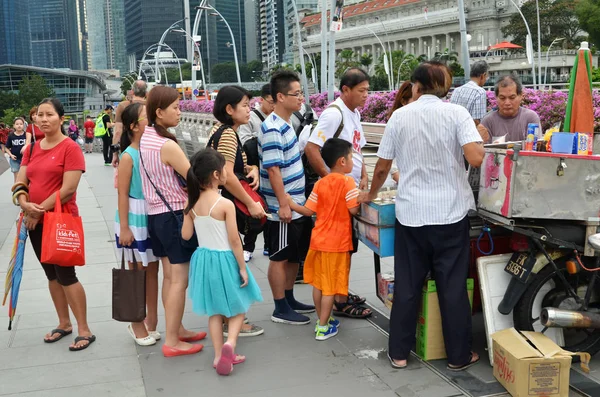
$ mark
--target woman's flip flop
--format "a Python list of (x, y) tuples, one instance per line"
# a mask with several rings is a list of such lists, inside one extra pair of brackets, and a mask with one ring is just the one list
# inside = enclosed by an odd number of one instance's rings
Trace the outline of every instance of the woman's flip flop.
[(235, 357), (233, 348), (229, 343), (225, 343), (222, 348), (221, 356), (217, 364), (216, 368), (216, 372), (221, 375), (225, 376), (230, 374), (233, 370), (233, 364)]
[(472, 352), (471, 351), (469, 360), (466, 364), (459, 366), (451, 366), (449, 363), (446, 368), (450, 371), (457, 372), (465, 370), (478, 363), (480, 359), (479, 355), (474, 361), (474, 353)]
[(95, 342), (96, 338), (93, 334), (92, 336), (79, 336), (75, 338), (74, 343), (75, 345), (80, 342), (83, 341), (87, 341), (88, 343), (84, 345), (79, 347), (75, 346), (70, 346), (69, 349), (71, 351), (79, 351), (87, 349), (93, 342)]

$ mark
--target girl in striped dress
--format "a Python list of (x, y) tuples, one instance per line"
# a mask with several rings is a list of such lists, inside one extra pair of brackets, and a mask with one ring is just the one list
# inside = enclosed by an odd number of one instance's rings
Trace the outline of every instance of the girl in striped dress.
[(120, 145), (123, 150), (118, 169), (118, 208), (115, 221), (116, 242), (119, 259), (125, 249), (125, 257), (130, 267), (134, 267), (133, 260), (134, 256), (138, 266), (146, 268), (146, 287), (147, 317), (145, 322), (133, 323), (128, 326), (128, 331), (137, 344), (143, 346), (154, 345), (161, 335), (156, 330), (157, 322), (158, 286), (158, 261), (153, 253), (151, 240), (148, 233), (148, 221), (147, 204), (143, 196), (140, 170), (139, 145), (141, 137), (147, 125), (146, 109), (142, 103), (133, 103), (124, 110), (122, 115), (123, 131)]

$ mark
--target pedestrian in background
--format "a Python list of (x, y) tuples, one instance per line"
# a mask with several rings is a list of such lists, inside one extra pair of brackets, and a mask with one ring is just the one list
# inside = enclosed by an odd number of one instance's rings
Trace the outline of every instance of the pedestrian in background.
[[(39, 104), (36, 120), (39, 124), (45, 138), (34, 142), (32, 148), (26, 147), (20, 171), (16, 181), (28, 187), (28, 195), (18, 195), (19, 204), (26, 215), (24, 224), (29, 231), (29, 239), (39, 261), (42, 253), (43, 220), (44, 212), (53, 211), (55, 207), (56, 193), (59, 192), (63, 210), (75, 216), (79, 215), (76, 199), (77, 188), (85, 168), (85, 160), (82, 152), (78, 145), (63, 134), (62, 127), (64, 120), (64, 107), (57, 98), (46, 98)], [(73, 326), (70, 319), (69, 308), (73, 313), (77, 321), (78, 335), (68, 349), (76, 352), (87, 348), (97, 339), (91, 332), (87, 322), (86, 294), (76, 275), (75, 268), (43, 263), (42, 267), (48, 280), (48, 286), (59, 321), (58, 326), (43, 337), (45, 343), (54, 343), (73, 332)]]
[(18, 173), (21, 165), (24, 149), (26, 145), (26, 137), (24, 129), (25, 120), (19, 117), (15, 119), (13, 126), (14, 131), (9, 134), (6, 143), (3, 147), (3, 152), (8, 154), (10, 167), (14, 177), (14, 182), (16, 182)]
[(75, 120), (71, 119), (69, 123), (68, 131), (68, 135), (72, 140), (76, 142), (79, 136), (79, 128), (76, 123)]
[(144, 322), (133, 323), (128, 326), (128, 331), (137, 344), (143, 346), (153, 345), (162, 338), (157, 330), (158, 315), (157, 311), (158, 301), (158, 260), (155, 256), (152, 249), (152, 241), (148, 233), (148, 221), (147, 204), (143, 195), (139, 155), (139, 145), (141, 137), (147, 125), (147, 117), (145, 105), (138, 103), (126, 107), (122, 114), (123, 128), (120, 146), (123, 150), (119, 163), (118, 184), (118, 208), (115, 220), (115, 226), (116, 244), (119, 258), (123, 253), (131, 268), (137, 264), (138, 268), (146, 271), (146, 297), (147, 315)]
[(412, 77), (414, 102), (394, 112), (386, 127), (378, 152), (378, 160), (369, 193), (362, 193), (359, 201), (372, 201), (387, 177), (394, 158), (397, 163), (401, 177), (397, 188), (394, 268), (395, 274), (394, 303), (391, 314), (388, 356), (393, 368), (405, 368), (415, 340), (418, 308), (425, 278), (430, 270), (434, 275), (439, 296), (443, 332), (448, 361), (448, 369), (452, 371), (464, 370), (477, 362), (480, 356), (471, 351), (472, 343), (471, 310), (466, 285), (469, 263), (469, 210), (475, 209), (474, 197), (465, 172), (463, 158), (476, 168), (483, 162), (484, 151), (481, 138), (469, 113), (464, 107), (441, 101), (447, 95), (452, 80), (449, 68), (440, 62), (425, 62), (415, 69)]
[[(181, 235), (186, 241), (197, 235), (199, 245), (192, 257), (190, 266), (189, 293), (196, 314), (209, 316), (209, 329), (215, 352), (213, 366), (219, 375), (230, 375), (234, 365), (245, 362), (245, 356), (234, 354), (245, 316), (253, 302), (262, 302), (262, 296), (259, 288), (243, 257), (243, 250), (237, 227), (235, 204), (220, 195), (219, 189), (226, 181), (228, 172), (224, 156), (210, 147), (194, 155), (191, 160), (192, 164), (187, 176), (188, 186), (188, 200)], [(228, 330), (227, 341), (223, 344), (223, 332), (222, 325), (225, 317), (228, 321)]]
[(112, 105), (106, 105), (104, 112), (100, 114), (96, 122), (95, 129), (95, 136), (102, 138), (103, 149), (104, 166), (111, 166), (111, 153), (110, 153), (112, 141), (113, 131), (113, 127), (114, 123), (111, 117), (114, 109)]
[(92, 153), (93, 149), (95, 124), (91, 116), (88, 115), (84, 124), (85, 146), (85, 153)]
[(488, 79), (489, 66), (484, 60), (475, 62), (471, 67), (470, 72), (470, 80), (466, 83), (453, 91), (450, 100), (451, 103), (460, 105), (468, 110), (477, 127), (487, 113), (487, 92), (482, 88)]
[(40, 128), (37, 124), (37, 119), (38, 109), (36, 105), (30, 109), (29, 116), (31, 122), (27, 125), (26, 130), (26, 144), (28, 145), (32, 142), (43, 139), (45, 136), (44, 132)]
[(197, 333), (184, 329), (182, 322), (185, 304), (185, 295), (188, 284), (189, 262), (198, 245), (195, 236), (186, 241), (181, 238), (181, 231), (183, 220), (183, 210), (188, 199), (184, 183), (190, 164), (174, 135), (167, 130), (178, 125), (180, 116), (179, 101), (179, 94), (174, 88), (163, 86), (156, 86), (149, 93), (146, 105), (148, 123), (140, 141), (140, 159), (143, 191), (148, 207), (148, 230), (153, 246), (153, 254), (161, 259), (163, 267), (163, 281), (162, 298), (165, 309), (166, 335), (162, 351), (165, 357), (193, 354), (202, 350), (203, 345), (192, 345), (188, 342), (200, 341), (206, 337), (205, 331)]

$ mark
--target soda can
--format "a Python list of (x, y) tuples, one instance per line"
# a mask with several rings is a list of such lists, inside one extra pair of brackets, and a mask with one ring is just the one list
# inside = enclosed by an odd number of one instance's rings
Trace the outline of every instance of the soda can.
[(539, 133), (539, 124), (535, 123), (529, 123), (527, 127), (527, 135), (525, 147), (525, 150), (529, 151), (533, 151), (537, 150), (537, 141)]

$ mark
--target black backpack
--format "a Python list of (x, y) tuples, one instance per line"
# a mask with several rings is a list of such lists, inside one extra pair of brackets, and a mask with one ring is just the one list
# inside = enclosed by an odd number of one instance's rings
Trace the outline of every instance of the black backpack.
[[(311, 135), (316, 126), (317, 120), (311, 107), (307, 104), (305, 104), (306, 112), (303, 114), (298, 111), (292, 114), (300, 121), (300, 125), (295, 129), (296, 137), (299, 138), (301, 133), (306, 126), (312, 125)], [(307, 158), (306, 154), (302, 154), (302, 161), (304, 168), (306, 188), (305, 191), (307, 197), (309, 196), (316, 182), (318, 181), (319, 177), (318, 173), (314, 170)], [(338, 109), (342, 115), (342, 120), (333, 137), (338, 138), (344, 127), (344, 123), (342, 110), (336, 104), (332, 104), (328, 107), (334, 107)]]
[[(245, 142), (242, 148), (246, 155), (247, 159), (247, 164), (252, 165), (259, 166), (258, 143), (257, 137), (253, 137)], [(258, 116), (262, 123), (265, 119), (260, 111), (256, 109), (251, 110)]]

